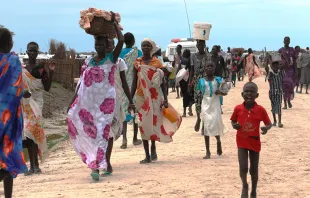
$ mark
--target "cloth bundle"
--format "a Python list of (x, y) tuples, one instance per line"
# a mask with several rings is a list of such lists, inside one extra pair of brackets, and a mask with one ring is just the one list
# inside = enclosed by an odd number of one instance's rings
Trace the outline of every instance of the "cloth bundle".
[[(102, 18), (106, 20), (107, 21), (111, 21), (112, 19), (112, 13), (104, 10), (102, 10), (95, 8), (88, 8), (90, 9), (80, 11), (80, 19), (79, 23), (80, 27), (86, 31), (92, 28), (91, 25), (91, 23), (94, 19), (96, 17)], [(121, 25), (120, 26), (121, 17), (119, 13), (115, 13), (115, 19), (119, 26), (122, 31), (123, 29)]]

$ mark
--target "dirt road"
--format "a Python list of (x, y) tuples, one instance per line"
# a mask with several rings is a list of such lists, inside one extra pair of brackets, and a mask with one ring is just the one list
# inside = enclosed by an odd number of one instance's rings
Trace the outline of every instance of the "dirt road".
[[(93, 182), (90, 177), (90, 172), (77, 156), (69, 142), (61, 143), (56, 150), (52, 152), (45, 163), (41, 165), (43, 174), (27, 177), (20, 175), (14, 182), (14, 197), (48, 197), (57, 198), (116, 197), (179, 197), (209, 197), (214, 198), (221, 197), (234, 198), (240, 196), (241, 184), (238, 172), (237, 150), (235, 140), (235, 131), (231, 129), (229, 119), (235, 105), (243, 102), (240, 94), (244, 82), (237, 82), (237, 87), (232, 90), (224, 100), (223, 117), (226, 125), (230, 128), (230, 132), (222, 138), (223, 150), (224, 154), (220, 157), (216, 156), (216, 140), (211, 138), (211, 149), (212, 155), (210, 160), (202, 160), (205, 154), (204, 139), (200, 134), (193, 131), (195, 117), (185, 118), (180, 129), (174, 137), (174, 142), (169, 144), (157, 144), (159, 161), (148, 165), (140, 165), (139, 161), (144, 158), (144, 152), (142, 146), (135, 147), (130, 144), (127, 150), (120, 150), (121, 138), (115, 144), (112, 157), (112, 164), (114, 168), (113, 176), (103, 178), (98, 182)], [(298, 94), (293, 102), (293, 108), (284, 112), (283, 119), (284, 129), (274, 128), (267, 135), (262, 137), (262, 149), (260, 163), (260, 176), (257, 196), (266, 198), (270, 197), (293, 198), (310, 197), (310, 136), (309, 129), (310, 95)], [(259, 87), (260, 96), (257, 101), (270, 112), (270, 103), (268, 97), (268, 86), (263, 77), (256, 81)], [(170, 102), (182, 113), (182, 99), (175, 100), (175, 94), (169, 94)], [(133, 133), (130, 131), (130, 139)], [(4, 192), (1, 187), (0, 193)]]

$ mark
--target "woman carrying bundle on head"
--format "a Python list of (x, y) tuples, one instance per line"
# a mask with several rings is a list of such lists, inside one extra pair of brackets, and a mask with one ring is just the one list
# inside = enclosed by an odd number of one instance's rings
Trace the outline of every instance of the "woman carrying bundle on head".
[[(155, 141), (167, 143), (171, 142), (174, 134), (180, 126), (182, 118), (173, 108), (168, 102), (167, 98), (166, 85), (163, 80), (164, 74), (161, 69), (163, 66), (160, 60), (153, 55), (158, 51), (158, 50), (154, 41), (150, 39), (143, 39), (142, 46), (143, 56), (137, 60), (134, 71), (133, 82), (131, 92), (133, 97), (135, 94), (136, 102), (136, 106), (138, 113), (137, 120), (142, 138), (146, 157), (139, 163), (143, 164), (150, 163), (157, 160), (157, 155)], [(151, 156), (149, 150), (149, 139), (152, 143), (151, 148)], [(160, 94), (162, 89), (163, 96)]]
[(124, 38), (118, 25), (115, 21), (112, 14), (112, 21), (118, 37), (118, 43), (113, 52), (107, 54), (109, 45), (107, 36), (95, 35), (95, 49), (98, 55), (85, 60), (81, 77), (77, 87), (75, 95), (68, 110), (68, 117), (67, 119), (69, 136), (77, 154), (81, 157), (82, 161), (88, 165), (88, 168), (92, 169), (91, 175), (93, 180), (99, 180), (99, 170), (102, 169), (110, 173), (113, 171), (110, 163), (110, 157), (114, 140), (113, 139), (122, 128), (122, 123), (115, 117), (118, 110), (119, 104), (117, 100), (119, 99), (116, 88), (115, 72), (119, 72), (122, 80), (122, 86), (127, 96), (130, 103), (129, 110), (135, 109), (125, 77), (125, 72), (121, 69), (116, 68), (119, 66), (117, 61), (123, 46)]

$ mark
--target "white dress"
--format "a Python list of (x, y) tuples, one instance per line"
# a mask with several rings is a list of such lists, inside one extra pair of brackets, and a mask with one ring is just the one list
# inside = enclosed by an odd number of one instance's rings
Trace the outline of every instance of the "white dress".
[[(223, 136), (227, 131), (227, 129), (222, 120), (221, 108), (219, 107), (221, 106), (220, 101), (220, 96), (216, 95), (215, 92), (218, 89), (219, 85), (216, 79), (213, 79), (215, 80), (209, 82), (209, 81), (204, 80), (205, 82), (205, 91), (203, 95), (203, 98), (201, 108), (201, 117), (203, 122), (204, 128), (203, 135), (206, 136)], [(212, 85), (212, 89), (211, 91), (211, 87)], [(211, 94), (209, 93), (212, 92)]]

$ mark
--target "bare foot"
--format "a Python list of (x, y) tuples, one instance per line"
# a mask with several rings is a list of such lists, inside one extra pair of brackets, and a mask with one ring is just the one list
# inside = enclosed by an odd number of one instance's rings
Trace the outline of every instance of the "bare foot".
[(182, 117), (186, 117), (186, 114), (183, 114)]
[(211, 157), (211, 153), (209, 153), (211, 152), (207, 153), (205, 157), (202, 159), (210, 159)]
[(283, 128), (285, 126), (281, 123), (279, 123), (278, 126), (279, 128)]
[(193, 116), (193, 113), (192, 112), (188, 112), (188, 114), (189, 116)]
[(137, 146), (138, 145), (142, 144), (142, 140), (136, 139), (138, 140), (133, 140), (133, 145)]
[(217, 152), (218, 156), (221, 156), (223, 152), (222, 153), (222, 149), (221, 142), (218, 142), (217, 145)]
[(195, 127), (195, 131), (198, 132), (199, 132), (200, 128), (201, 119), (197, 119)]
[(127, 142), (123, 142), (120, 148), (123, 149), (127, 149)]
[(151, 163), (151, 159), (147, 158), (143, 159), (145, 160), (140, 161), (140, 164), (146, 164)]
[(247, 186), (243, 186), (241, 196), (241, 198), (248, 198), (249, 197), (248, 194), (248, 184)]

